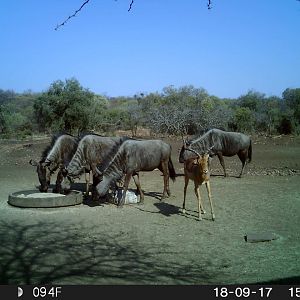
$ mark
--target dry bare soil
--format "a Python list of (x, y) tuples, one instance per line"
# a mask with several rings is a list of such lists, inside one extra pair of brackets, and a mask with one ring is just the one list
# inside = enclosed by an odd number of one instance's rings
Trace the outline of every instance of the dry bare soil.
[[(145, 195), (145, 205), (126, 205), (121, 210), (112, 204), (94, 203), (88, 200), (78, 206), (55, 208), (21, 208), (10, 206), (7, 202), (9, 193), (33, 188), (38, 182), (35, 169), (28, 164), (30, 158), (39, 159), (42, 151), (49, 143), (49, 139), (26, 141), (0, 141), (0, 284), (7, 284), (169, 284), (249, 284), (253, 283), (300, 284), (300, 179), (300, 137), (284, 136), (269, 138), (257, 136), (253, 138), (253, 161), (247, 166), (244, 178), (240, 179), (236, 178), (240, 171), (240, 162), (237, 156), (225, 159), (230, 177), (224, 178), (217, 158), (213, 158), (211, 185), (216, 217), (215, 221), (211, 220), (209, 207), (205, 187), (201, 188), (207, 213), (202, 221), (197, 221), (197, 203), (191, 182), (188, 188), (187, 214), (183, 215), (180, 210), (183, 199), (183, 176), (178, 176), (175, 183), (170, 182), (172, 196), (163, 202), (160, 201), (163, 185), (163, 179), (159, 171), (141, 173), (141, 182)], [(245, 241), (244, 236), (250, 233), (266, 233), (274, 233), (278, 239), (266, 242), (249, 243)], [(177, 174), (183, 174), (182, 165), (178, 163), (178, 151), (181, 141), (161, 138), (172, 144), (173, 160)]]

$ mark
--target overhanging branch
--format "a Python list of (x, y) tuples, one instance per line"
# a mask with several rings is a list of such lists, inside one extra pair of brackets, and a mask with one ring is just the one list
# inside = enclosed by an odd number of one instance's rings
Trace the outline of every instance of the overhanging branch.
[(86, 0), (81, 6), (78, 10), (75, 11), (73, 15), (70, 16), (64, 21), (60, 24), (56, 26), (55, 30), (56, 30), (60, 27), (66, 24), (69, 20), (70, 19), (73, 17), (75, 17), (77, 13), (81, 11), (82, 9), (90, 0)]
[[(80, 7), (80, 8), (75, 11), (74, 14), (71, 15), (65, 20), (61, 23), (55, 27), (55, 30), (58, 30), (60, 27), (65, 25), (69, 20), (77, 15), (77, 13), (81, 11), (82, 9), (90, 0), (86, 0)], [(132, 8), (134, 1), (135, 0), (131, 0), (128, 10), (128, 12), (130, 12)], [(212, 1), (210, 0), (206, 0), (208, 1), (207, 3), (208, 9), (212, 9), (211, 8)], [(300, 1), (300, 0), (296, 0), (299, 1)]]

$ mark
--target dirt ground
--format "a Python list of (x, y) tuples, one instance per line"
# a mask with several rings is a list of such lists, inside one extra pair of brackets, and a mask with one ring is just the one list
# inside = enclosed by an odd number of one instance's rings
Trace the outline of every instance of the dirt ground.
[[(244, 178), (236, 178), (240, 171), (241, 165), (237, 156), (224, 159), (230, 177), (224, 178), (217, 158), (213, 158), (211, 183), (216, 219), (212, 222), (205, 187), (201, 188), (207, 213), (202, 221), (197, 221), (197, 203), (191, 182), (188, 188), (187, 214), (183, 215), (180, 210), (183, 199), (183, 176), (178, 176), (175, 182), (170, 182), (172, 196), (163, 202), (159, 200), (163, 186), (163, 179), (159, 171), (141, 173), (141, 184), (145, 194), (145, 205), (126, 205), (121, 210), (112, 204), (100, 204), (87, 201), (78, 206), (55, 208), (21, 208), (10, 206), (7, 202), (9, 193), (33, 188), (38, 182), (35, 170), (28, 162), (30, 158), (39, 159), (42, 151), (49, 143), (48, 139), (25, 141), (0, 141), (0, 284), (157, 284), (249, 284), (253, 283), (300, 284), (300, 138), (288, 136), (273, 137), (253, 136), (253, 161), (247, 166)], [(250, 233), (266, 233), (274, 233), (278, 239), (267, 242), (250, 243), (245, 241), (244, 236)], [(172, 145), (173, 161), (177, 173), (183, 174), (182, 165), (178, 163), (178, 152), (181, 142), (174, 139), (163, 139)], [(83, 176), (81, 181), (83, 187)]]

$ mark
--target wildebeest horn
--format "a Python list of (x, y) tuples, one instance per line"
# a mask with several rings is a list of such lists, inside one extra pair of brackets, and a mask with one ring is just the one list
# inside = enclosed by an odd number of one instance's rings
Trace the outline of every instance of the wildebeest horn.
[(199, 157), (201, 156), (196, 150), (189, 148), (187, 148), (185, 149), (194, 153)]
[(52, 163), (51, 162), (49, 159), (46, 159), (44, 162), (45, 165), (48, 166)]
[(35, 160), (31, 159), (30, 158), (29, 164), (36, 167), (38, 164)]
[(210, 150), (214, 148), (214, 145), (211, 146), (211, 147), (207, 149), (206, 153), (209, 154)]

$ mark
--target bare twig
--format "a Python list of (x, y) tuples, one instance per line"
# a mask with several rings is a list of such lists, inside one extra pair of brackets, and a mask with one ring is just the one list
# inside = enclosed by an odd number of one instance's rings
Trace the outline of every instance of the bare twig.
[(128, 12), (130, 11), (134, 2), (134, 0), (132, 0), (129, 7)]
[(209, 9), (213, 8), (211, 6), (211, 3), (212, 5), (211, 0), (208, 0), (207, 7), (208, 5), (208, 9)]
[(60, 24), (56, 26), (55, 30), (56, 30), (60, 27), (66, 24), (70, 18), (71, 19), (73, 17), (75, 17), (77, 13), (81, 11), (81, 9), (91, 0), (86, 0), (81, 6), (78, 10), (75, 11), (73, 15), (70, 16), (64, 21)]

